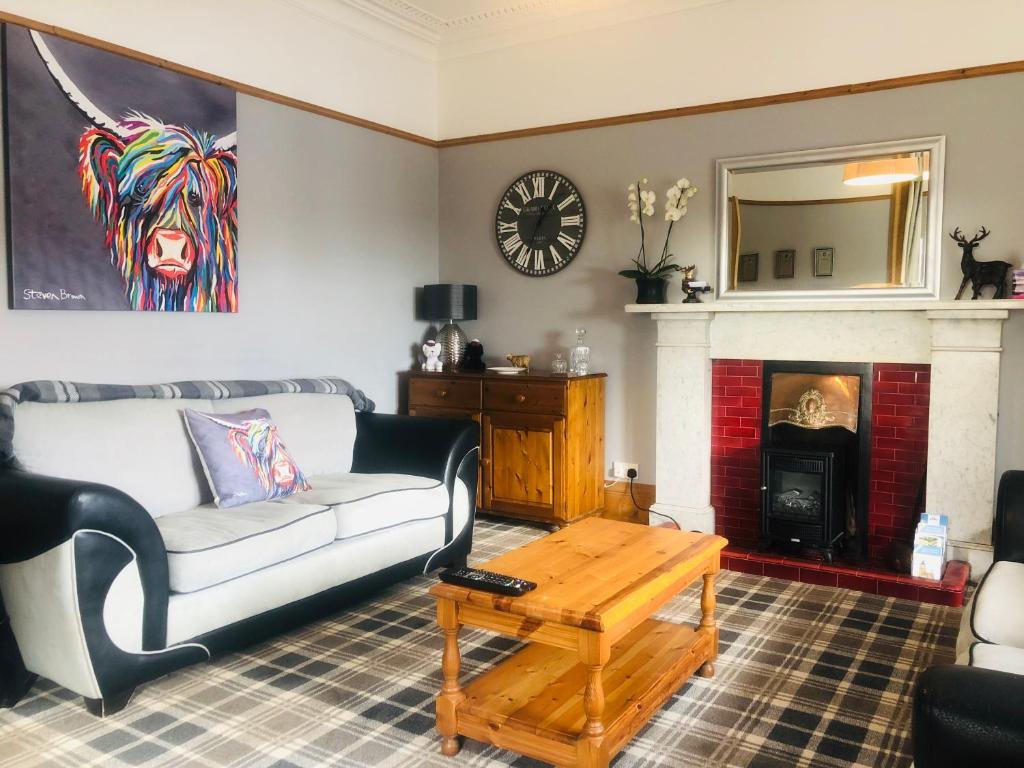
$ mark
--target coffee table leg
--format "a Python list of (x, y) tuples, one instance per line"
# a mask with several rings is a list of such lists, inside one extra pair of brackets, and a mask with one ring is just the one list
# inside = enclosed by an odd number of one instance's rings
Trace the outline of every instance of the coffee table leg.
[(703, 575), (703, 586), (701, 600), (701, 612), (700, 629), (712, 635), (712, 642), (711, 657), (699, 668), (698, 673), (701, 677), (709, 678), (714, 676), (715, 672), (714, 660), (718, 654), (718, 648), (719, 634), (714, 613), (716, 606), (716, 596), (714, 586), (715, 572), (710, 572)]
[(461, 626), (458, 619), (458, 606), (453, 600), (439, 599), (437, 609), (437, 620), (444, 633), (444, 645), (442, 659), (442, 686), (436, 702), (436, 713), (437, 727), (442, 736), (441, 752), (446, 756), (454, 756), (461, 750), (461, 742), (457, 730), (457, 708), (466, 698), (459, 682), (461, 659), (458, 644), (458, 634)]
[(584, 693), (584, 709), (586, 719), (578, 746), (578, 765), (582, 768), (606, 768), (609, 763), (608, 749), (604, 742), (605, 726), (603, 720), (605, 705), (605, 695), (603, 685), (603, 670), (610, 657), (610, 645), (605, 634), (587, 631), (580, 634), (579, 645), (579, 655), (581, 662), (587, 667), (587, 681)]

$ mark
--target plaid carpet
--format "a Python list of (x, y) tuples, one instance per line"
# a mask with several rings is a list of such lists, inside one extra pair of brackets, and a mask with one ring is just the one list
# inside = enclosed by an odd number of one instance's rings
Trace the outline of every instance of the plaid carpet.
[[(14, 710), (0, 710), (0, 768), (36, 765), (277, 766), (497, 767), (532, 768), (539, 763), (469, 740), (458, 757), (442, 758), (433, 724), (433, 697), (439, 686), (441, 638), (426, 591), (433, 577), (420, 577), (377, 595), (362, 605), (269, 642), (174, 674), (143, 687), (125, 711), (102, 721), (87, 714), (79, 698), (42, 680)], [(951, 660), (959, 610), (724, 571), (718, 581), (718, 622), (722, 633), (716, 678), (687, 682), (613, 763), (617, 768), (704, 766), (909, 766), (909, 705), (915, 673), (932, 663)], [(512, 641), (482, 632), (463, 630), (464, 681), (520, 647)], [(483, 561), (544, 534), (536, 529), (481, 520), (473, 560)], [(661, 610), (661, 618), (695, 623), (699, 616), (697, 585)]]

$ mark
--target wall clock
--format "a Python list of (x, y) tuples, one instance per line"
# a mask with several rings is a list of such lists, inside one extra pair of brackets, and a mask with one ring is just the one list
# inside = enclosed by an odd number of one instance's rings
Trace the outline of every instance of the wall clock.
[(559, 173), (547, 170), (535, 170), (521, 176), (508, 187), (501, 199), (496, 212), (495, 229), (499, 250), (513, 268), (527, 276), (543, 276), (553, 274), (565, 268), (577, 254), (582, 243), (585, 231), (585, 210), (583, 200), (575, 185)]

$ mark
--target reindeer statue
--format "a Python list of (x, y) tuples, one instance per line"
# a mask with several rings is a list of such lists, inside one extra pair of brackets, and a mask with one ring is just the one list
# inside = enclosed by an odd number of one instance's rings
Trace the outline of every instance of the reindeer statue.
[(1005, 297), (1007, 277), (1012, 265), (1002, 261), (977, 261), (973, 255), (974, 248), (991, 233), (983, 226), (969, 242), (958, 226), (949, 236), (957, 242), (963, 252), (961, 267), (964, 277), (955, 298), (960, 299), (968, 282), (972, 285), (972, 300), (978, 299), (984, 286), (991, 285), (995, 287), (994, 299), (1000, 299)]

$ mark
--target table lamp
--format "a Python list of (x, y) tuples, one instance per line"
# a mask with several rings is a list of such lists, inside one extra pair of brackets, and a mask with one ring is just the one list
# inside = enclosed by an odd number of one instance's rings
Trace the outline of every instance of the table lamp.
[(467, 340), (466, 335), (454, 321), (459, 320), (477, 320), (477, 286), (465, 284), (430, 284), (423, 287), (423, 305), (425, 319), (432, 321), (447, 321), (437, 333), (436, 340), (442, 347), (441, 359), (446, 368), (457, 369), (464, 356)]

